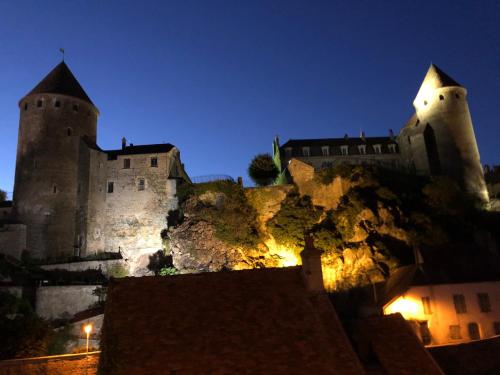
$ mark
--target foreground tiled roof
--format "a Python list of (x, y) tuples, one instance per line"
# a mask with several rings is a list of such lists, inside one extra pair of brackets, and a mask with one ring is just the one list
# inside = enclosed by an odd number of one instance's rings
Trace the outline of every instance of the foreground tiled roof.
[(107, 374), (150, 374), (169, 373), (198, 374), (204, 373), (233, 374), (245, 373), (272, 374), (361, 374), (363, 370), (326, 295), (312, 295), (305, 287), (300, 266), (291, 268), (252, 270), (159, 277), (126, 278), (114, 281), (109, 286), (106, 305), (102, 341), (101, 370)]
[(48, 93), (53, 94), (61, 94), (77, 98), (88, 102), (93, 105), (91, 100), (81, 86), (66, 64), (65, 62), (61, 62), (29, 92), (26, 96), (34, 94)]
[(385, 316), (379, 316), (363, 319), (360, 323), (359, 331), (365, 346), (368, 344), (384, 373), (391, 375), (417, 374), (428, 375), (442, 375), (443, 373), (440, 368), (426, 349), (424, 348), (408, 323), (399, 313)]

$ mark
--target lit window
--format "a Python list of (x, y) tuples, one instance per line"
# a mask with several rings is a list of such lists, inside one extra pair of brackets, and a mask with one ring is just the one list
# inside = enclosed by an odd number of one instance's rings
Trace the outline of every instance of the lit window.
[(456, 313), (459, 314), (466, 313), (467, 311), (466, 306), (465, 299), (464, 295), (460, 294), (457, 294), (453, 295), (453, 300), (455, 308)]
[(109, 193), (113, 193), (114, 189), (114, 182), (110, 182), (112, 181), (108, 182), (107, 191)]
[(390, 153), (394, 153), (392, 154), (396, 153), (396, 145), (392, 143), (393, 144), (389, 144), (388, 146)]
[(359, 153), (362, 155), (366, 154), (366, 145), (359, 145), (358, 148)]
[(302, 147), (302, 155), (305, 157), (309, 157), (310, 155), (310, 148), (308, 147)]
[(151, 167), (157, 167), (158, 165), (158, 161), (156, 157), (152, 157), (151, 160)]
[(321, 147), (322, 153), (322, 155), (325, 156), (329, 156), (330, 153), (329, 146), (323, 146)]
[(472, 340), (479, 340), (480, 338), (480, 333), (478, 324), (474, 322), (472, 322), (468, 324), (468, 328), (469, 338)]
[(491, 310), (491, 306), (489, 296), (487, 293), (477, 293), (478, 302), (481, 312), (490, 312)]
[(140, 191), (145, 190), (145, 179), (141, 178), (138, 181), (138, 190)]
[(291, 158), (292, 156), (292, 148), (290, 147), (286, 147), (285, 150), (285, 154), (286, 158)]
[(450, 325), (449, 328), (449, 334), (451, 339), (461, 339), (460, 325)]
[(348, 155), (348, 147), (347, 145), (343, 145), (342, 147), (341, 145), (341, 154), (345, 156)]
[(431, 303), (430, 297), (422, 297), (422, 302), (424, 313), (424, 314), (428, 315), (432, 314)]
[(130, 159), (126, 158), (128, 159), (124, 159), (124, 161), (123, 168), (125, 169), (129, 169), (131, 164)]
[(381, 151), (381, 146), (380, 144), (376, 144), (374, 145), (373, 146), (373, 147), (375, 154), (379, 154), (383, 153)]

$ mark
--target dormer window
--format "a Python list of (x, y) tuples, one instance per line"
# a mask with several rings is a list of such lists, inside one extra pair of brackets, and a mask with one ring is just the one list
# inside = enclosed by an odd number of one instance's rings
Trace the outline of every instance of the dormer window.
[(329, 146), (323, 146), (321, 147), (322, 155), (324, 156), (328, 156), (330, 155), (330, 151)]
[(311, 156), (310, 155), (310, 147), (302, 147), (302, 156), (307, 157)]
[(373, 147), (375, 154), (379, 154), (383, 153), (381, 151), (381, 146), (380, 144), (376, 144), (374, 145), (373, 146)]
[(359, 153), (362, 155), (366, 154), (366, 145), (359, 145), (358, 148)]
[(292, 148), (290, 147), (286, 147), (285, 150), (285, 157), (287, 158), (291, 158), (292, 156)]
[(390, 153), (394, 154), (395, 152), (396, 154), (396, 144), (392, 143), (388, 145), (388, 146)]
[(341, 153), (343, 156), (347, 156), (348, 154), (348, 147), (347, 145), (343, 145), (339, 148), (341, 149)]

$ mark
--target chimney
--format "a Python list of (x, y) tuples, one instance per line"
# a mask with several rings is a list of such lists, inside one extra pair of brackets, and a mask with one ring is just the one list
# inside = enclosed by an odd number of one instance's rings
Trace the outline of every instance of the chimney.
[(314, 247), (314, 242), (312, 236), (306, 233), (305, 238), (305, 246), (304, 250), (300, 254), (302, 261), (302, 270), (306, 285), (309, 291), (319, 293), (324, 292), (324, 288), (322, 272), (321, 260), (321, 256), (324, 252)]
[(124, 137), (122, 137), (121, 143), (122, 145), (122, 149), (125, 149), (126, 145), (126, 138)]
[(389, 129), (389, 136), (392, 140), (394, 137), (394, 133), (392, 129)]

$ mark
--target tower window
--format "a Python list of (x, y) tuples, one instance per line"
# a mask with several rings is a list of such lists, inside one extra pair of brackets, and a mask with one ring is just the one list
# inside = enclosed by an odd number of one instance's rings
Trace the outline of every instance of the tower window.
[(455, 96), (455, 98), (459, 99), (460, 97), (460, 95), (456, 93)]
[(126, 158), (128, 159), (124, 159), (124, 161), (123, 168), (125, 169), (129, 169), (131, 164), (130, 159)]
[(54, 105), (56, 108), (60, 108), (61, 106), (61, 102), (58, 100), (57, 99), (54, 103)]
[(73, 128), (69, 127), (67, 129), (67, 136), (71, 136), (72, 134), (72, 129)]
[(114, 182), (110, 181), (109, 183), (108, 181), (107, 192), (109, 193), (113, 193), (114, 189)]
[(41, 108), (43, 105), (43, 101), (41, 100), (37, 100), (37, 108)]
[(157, 157), (152, 157), (151, 160), (151, 167), (158, 167), (158, 161)]
[(439, 98), (441, 101), (444, 100), (444, 96), (443, 95), (439, 95)]
[(24, 105), (24, 109), (25, 111), (28, 110), (28, 103), (25, 103)]
[(57, 186), (55, 185), (53, 185), (53, 194), (56, 194), (57, 192)]
[(141, 178), (138, 181), (138, 190), (140, 191), (145, 190), (145, 179)]
[(78, 112), (79, 107), (77, 106), (79, 105), (75, 104), (73, 106), (73, 110), (74, 112)]

